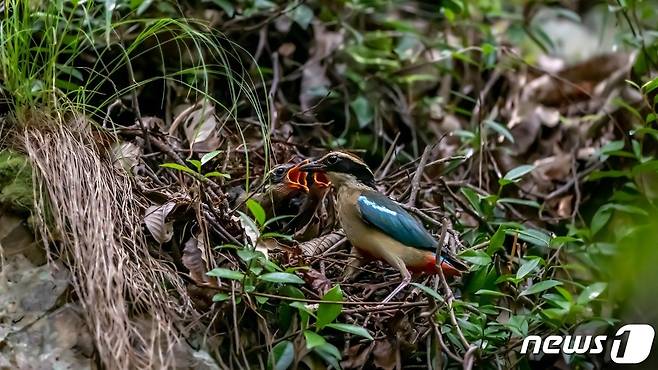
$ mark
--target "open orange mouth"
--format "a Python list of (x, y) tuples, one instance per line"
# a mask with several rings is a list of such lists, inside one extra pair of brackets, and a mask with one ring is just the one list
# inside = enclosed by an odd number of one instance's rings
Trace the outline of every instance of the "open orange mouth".
[(307, 174), (299, 170), (299, 167), (305, 162), (301, 162), (293, 167), (287, 172), (286, 177), (287, 183), (293, 187), (304, 190), (304, 191), (308, 192), (307, 177), (306, 179)]
[(321, 172), (315, 172), (312, 174), (314, 183), (318, 185), (318, 187), (325, 188), (330, 186), (330, 182), (325, 173)]

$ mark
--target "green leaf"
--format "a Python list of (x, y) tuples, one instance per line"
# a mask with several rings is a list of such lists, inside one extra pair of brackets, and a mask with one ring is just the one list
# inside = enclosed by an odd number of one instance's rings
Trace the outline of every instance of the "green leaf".
[(177, 163), (165, 163), (160, 165), (160, 167), (173, 169), (192, 174), (196, 174), (196, 172), (188, 167)]
[(342, 357), (340, 351), (332, 344), (328, 342), (324, 344), (316, 347), (312, 350), (321, 357), (335, 369), (341, 369), (339, 361)]
[(214, 177), (222, 177), (228, 179), (230, 179), (231, 178), (229, 174), (222, 173), (217, 171), (213, 171), (205, 174), (203, 175), (207, 178)]
[(531, 200), (512, 198), (500, 198), (499, 200), (498, 198), (498, 203), (506, 203), (513, 204), (522, 205), (535, 208), (540, 208), (540, 204), (538, 202)]
[(283, 272), (274, 272), (270, 273), (267, 273), (257, 277), (261, 280), (276, 283), (304, 284), (304, 280), (294, 274)]
[(425, 285), (417, 283), (412, 283), (410, 284), (414, 286), (421, 290), (429, 296), (439, 302), (443, 303), (444, 301), (443, 297), (436, 291), (433, 289)]
[(313, 310), (311, 309), (305, 304), (302, 302), (296, 301), (291, 303), (290, 302), (290, 307), (298, 308), (297, 309), (301, 312), (299, 313), (303, 312), (309, 315), (314, 317), (316, 316)]
[(295, 355), (294, 350), (294, 346), (292, 342), (286, 340), (279, 343), (273, 347), (272, 352), (272, 356), (269, 357), (274, 359), (274, 370), (287, 370), (292, 364), (294, 360)]
[(487, 248), (486, 253), (491, 256), (497, 251), (503, 248), (503, 244), (505, 239), (506, 234), (505, 232), (506, 228), (501, 225), (493, 235), (490, 240)]
[(485, 123), (486, 127), (491, 129), (493, 130), (504, 137), (509, 141), (514, 144), (514, 138), (508, 128), (499, 123), (492, 120), (487, 120)]
[(232, 1), (224, 0), (204, 0), (204, 2), (211, 2), (215, 4), (221, 8), (226, 14), (229, 18), (233, 17), (235, 13), (235, 9), (231, 2)]
[(325, 339), (320, 335), (314, 332), (309, 330), (305, 330), (303, 333), (306, 341), (306, 347), (310, 350), (314, 348), (314, 347), (321, 346), (327, 343)]
[(531, 286), (522, 292), (521, 291), (520, 296), (524, 296), (529, 295), (536, 294), (562, 284), (561, 282), (554, 280), (545, 280), (547, 281), (542, 281), (535, 284)]
[(491, 257), (483, 251), (476, 251), (470, 250), (460, 254), (461, 258), (466, 261), (476, 265), (482, 266), (490, 264), (492, 261)]
[(230, 295), (225, 293), (218, 293), (214, 295), (212, 299), (213, 302), (222, 302), (228, 300), (230, 297)]
[(577, 299), (577, 304), (584, 305), (597, 298), (607, 287), (607, 283), (602, 282), (598, 282), (590, 285), (585, 288), (579, 295)]
[(302, 3), (301, 5), (296, 6), (291, 15), (292, 19), (303, 29), (307, 29), (309, 25), (313, 19), (314, 15), (313, 10), (308, 6)]
[(597, 234), (607, 223), (611, 217), (612, 211), (608, 208), (602, 205), (593, 216), (590, 224), (590, 228), (592, 235)]
[(478, 215), (482, 216), (483, 214), (482, 210), (480, 206), (480, 202), (478, 194), (472, 189), (464, 187), (463, 186), (460, 190), (462, 194), (463, 194), (470, 204), (474, 209)]
[(368, 126), (372, 121), (374, 117), (374, 111), (369, 102), (364, 96), (360, 95), (360, 96), (350, 103), (350, 105), (356, 116), (359, 128), (364, 128)]
[(536, 167), (533, 165), (521, 165), (509, 171), (503, 178), (499, 180), (499, 185), (505, 185), (516, 181), (526, 174), (532, 171)]
[(477, 295), (497, 296), (508, 296), (508, 295), (499, 291), (496, 291), (484, 289), (481, 289), (474, 293)]
[(209, 276), (217, 277), (222, 278), (233, 280), (243, 280), (245, 276), (244, 275), (244, 274), (238, 271), (232, 270), (225, 268), (216, 268), (206, 273)]
[(246, 202), (247, 207), (254, 217), (259, 226), (263, 226), (265, 224), (266, 218), (266, 213), (263, 207), (256, 201), (252, 199), (248, 199)]
[(191, 164), (196, 168), (197, 172), (200, 172), (201, 170), (201, 162), (199, 160), (187, 159), (187, 162)]
[(533, 229), (528, 229), (524, 230), (507, 230), (506, 233), (510, 235), (518, 235), (518, 238), (529, 243), (542, 247), (549, 247), (550, 245), (551, 237), (545, 233), (541, 231)]
[(522, 279), (532, 271), (540, 264), (541, 260), (540, 258), (534, 258), (528, 260), (521, 265), (516, 274), (516, 278), (518, 279)]
[(360, 336), (364, 337), (371, 340), (375, 340), (374, 339), (367, 330), (363, 327), (349, 324), (337, 323), (330, 323), (324, 327), (330, 328)]
[[(340, 314), (342, 310), (342, 304), (330, 303), (320, 303), (317, 311), (317, 315), (316, 328), (321, 329), (328, 324), (333, 322)], [(338, 284), (331, 289), (322, 297), (322, 301), (342, 301), (343, 297), (342, 290)]]

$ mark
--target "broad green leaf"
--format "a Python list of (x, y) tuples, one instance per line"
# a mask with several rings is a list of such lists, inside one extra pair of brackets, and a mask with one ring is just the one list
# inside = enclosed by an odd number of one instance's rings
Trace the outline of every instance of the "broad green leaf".
[(341, 369), (339, 361), (342, 357), (340, 351), (332, 344), (327, 342), (325, 344), (318, 346), (313, 349), (313, 352), (319, 355), (323, 360), (329, 364), (335, 369)]
[(364, 337), (371, 340), (375, 340), (374, 339), (367, 330), (363, 327), (349, 324), (337, 323), (330, 323), (324, 327), (330, 328), (360, 336)]
[(474, 209), (478, 215), (482, 216), (483, 214), (482, 210), (480, 206), (480, 200), (478, 194), (472, 189), (466, 187), (462, 187), (460, 190), (462, 194), (463, 194), (470, 204)]
[(429, 296), (439, 302), (443, 303), (444, 301), (443, 297), (436, 291), (433, 289), (422, 284), (416, 283), (412, 283), (410, 284), (418, 288), (424, 292)]
[(313, 10), (308, 6), (302, 3), (294, 8), (291, 14), (292, 19), (303, 29), (307, 29), (309, 25), (313, 19), (314, 15)]
[(540, 264), (541, 260), (540, 258), (532, 258), (523, 263), (518, 270), (516, 274), (516, 278), (518, 279), (522, 279), (532, 271)]
[(283, 272), (274, 272), (268, 273), (262, 275), (258, 277), (260, 280), (277, 283), (285, 283), (300, 284), (304, 284), (304, 280), (294, 274)]
[(612, 213), (609, 208), (604, 206), (599, 208), (593, 216), (590, 224), (590, 228), (592, 235), (597, 234), (607, 223), (611, 217)]
[(584, 305), (597, 298), (607, 287), (607, 283), (602, 282), (598, 282), (590, 285), (585, 288), (579, 295), (577, 299), (577, 304)]
[(505, 227), (501, 225), (497, 230), (492, 236), (489, 242), (489, 244), (486, 250), (486, 253), (491, 256), (497, 251), (503, 248), (503, 244), (505, 239), (506, 234), (505, 231)]
[(325, 339), (320, 335), (314, 332), (309, 330), (305, 330), (303, 333), (306, 341), (306, 346), (309, 350), (314, 348), (315, 347), (323, 345), (327, 343)]
[(174, 169), (184, 172), (192, 174), (196, 174), (196, 172), (188, 167), (186, 166), (181, 165), (177, 163), (165, 163), (160, 165), (160, 167)]
[(279, 343), (273, 347), (272, 352), (272, 356), (269, 357), (274, 359), (274, 370), (287, 370), (292, 364), (294, 360), (295, 355), (294, 350), (294, 346), (292, 342), (286, 340)]
[(545, 280), (534, 284), (522, 292), (521, 291), (520, 296), (524, 296), (529, 295), (536, 294), (543, 291), (547, 290), (551, 288), (562, 284), (561, 282), (554, 280)]
[(497, 296), (508, 296), (508, 295), (502, 292), (498, 291), (483, 289), (481, 289), (474, 293), (477, 295)]
[(238, 271), (232, 270), (225, 268), (216, 268), (206, 273), (209, 277), (210, 276), (228, 279), (233, 280), (243, 280), (245, 276), (244, 275), (244, 274)]
[(212, 299), (213, 302), (222, 302), (228, 300), (230, 297), (230, 295), (225, 293), (218, 293), (214, 295)]
[(509, 171), (503, 178), (499, 180), (500, 185), (508, 184), (516, 181), (526, 174), (534, 170), (535, 166), (533, 165), (521, 165)]
[(537, 202), (533, 200), (520, 199), (514, 198), (500, 198), (499, 200), (498, 198), (498, 203), (504, 203), (522, 205), (535, 208), (540, 208), (540, 204)]
[(235, 9), (232, 3), (232, 1), (228, 0), (202, 0), (205, 2), (211, 2), (219, 6), (226, 14), (229, 18), (233, 17), (235, 13)]
[(263, 226), (265, 224), (266, 218), (266, 213), (263, 207), (256, 201), (252, 199), (248, 199), (246, 202), (247, 207), (254, 217), (259, 226)]
[(470, 250), (472, 251), (467, 251), (459, 255), (464, 260), (473, 264), (482, 266), (490, 264), (492, 261), (491, 257), (483, 251), (474, 251)]
[(364, 96), (360, 96), (353, 100), (350, 105), (356, 116), (359, 128), (364, 128), (368, 126), (372, 121), (374, 117), (374, 111), (369, 102)]
[[(333, 322), (340, 314), (342, 310), (342, 304), (332, 303), (320, 303), (317, 311), (317, 315), (316, 328), (321, 329), (328, 324)], [(343, 301), (343, 295), (339, 285), (336, 285), (331, 289), (322, 297), (322, 301)]]
[(197, 172), (200, 172), (201, 170), (201, 162), (199, 160), (187, 159), (187, 162), (191, 164), (196, 168)]
[(315, 317), (315, 315), (314, 311), (305, 304), (302, 302), (297, 301), (290, 303), (290, 306), (296, 308), (301, 312), (303, 312), (311, 316)]
[(487, 127), (493, 130), (504, 137), (509, 141), (514, 144), (514, 138), (508, 128), (499, 123), (492, 120), (487, 120), (485, 123)]
[(507, 234), (512, 235), (517, 235), (519, 239), (541, 247), (546, 247), (550, 246), (551, 237), (545, 233), (541, 231), (534, 229), (526, 229), (524, 230), (506, 230)]
[(228, 179), (230, 179), (231, 178), (229, 174), (222, 173), (217, 171), (213, 171), (205, 174), (203, 175), (207, 178), (214, 177), (222, 177)]

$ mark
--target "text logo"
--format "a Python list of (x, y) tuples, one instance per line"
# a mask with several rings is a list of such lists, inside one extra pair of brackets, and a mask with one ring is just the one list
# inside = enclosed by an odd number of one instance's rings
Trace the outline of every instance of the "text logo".
[[(523, 354), (527, 353), (536, 354), (542, 353), (547, 354), (557, 354), (561, 352), (567, 354), (601, 354), (604, 350), (608, 339), (607, 335), (591, 336), (586, 335), (582, 336), (564, 336), (552, 335), (543, 339), (539, 336), (532, 335), (525, 338), (522, 345), (521, 352)], [(612, 339), (612, 346), (610, 352), (610, 357), (613, 362), (619, 364), (638, 364), (645, 360), (649, 356), (653, 342), (655, 332), (652, 326), (645, 324), (629, 324), (620, 328)], [(620, 350), (623, 336), (627, 333), (628, 337), (624, 351)]]

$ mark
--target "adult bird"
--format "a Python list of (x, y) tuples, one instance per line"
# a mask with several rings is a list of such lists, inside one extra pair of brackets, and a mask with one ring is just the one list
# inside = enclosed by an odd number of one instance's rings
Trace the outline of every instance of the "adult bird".
[(373, 173), (361, 159), (343, 152), (330, 152), (321, 158), (300, 167), (301, 171), (325, 173), (336, 191), (338, 217), (346, 235), (353, 247), (352, 253), (359, 259), (352, 260), (349, 268), (357, 267), (365, 257), (384, 261), (401, 272), (402, 281), (382, 302), (388, 302), (398, 293), (411, 282), (411, 272), (438, 273), (440, 268), (446, 276), (460, 275), (461, 271), (455, 267), (463, 265), (452, 258), (441, 255), (438, 261), (435, 252), (439, 243), (416, 218), (411, 215), (399, 204), (377, 190)]

